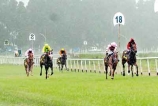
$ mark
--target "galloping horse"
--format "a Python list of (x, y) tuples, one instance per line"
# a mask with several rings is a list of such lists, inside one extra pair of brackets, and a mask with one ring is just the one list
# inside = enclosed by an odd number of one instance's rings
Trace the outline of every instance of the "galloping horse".
[(32, 72), (34, 61), (33, 63), (34, 56), (33, 58), (33, 53), (31, 53), (27, 56), (29, 57), (24, 60), (24, 65), (27, 76), (29, 76), (29, 73), (30, 71), (32, 76)]
[(64, 64), (67, 71), (66, 61), (67, 59), (67, 55), (66, 54), (62, 54), (62, 56), (60, 57), (58, 57), (57, 62), (58, 67), (59, 65), (59, 70), (63, 70), (63, 68)]
[(128, 73), (130, 73), (130, 69), (131, 69), (132, 75), (133, 78), (133, 65), (136, 66), (136, 76), (138, 76), (138, 66), (136, 62), (136, 55), (137, 49), (135, 44), (133, 44), (128, 54), (127, 55), (127, 50), (124, 50), (122, 55), (122, 59), (123, 71), (123, 76), (125, 76), (125, 64), (127, 61), (128, 65)]
[(108, 60), (106, 56), (104, 59), (104, 63), (106, 74), (106, 78), (107, 80), (108, 68), (109, 66), (110, 68), (110, 73), (111, 79), (114, 79), (114, 73), (116, 69), (117, 65), (119, 61), (118, 56), (118, 52), (114, 52), (109, 58)]
[[(43, 64), (45, 66), (46, 74), (46, 80), (49, 76), (48, 75), (48, 69), (51, 68), (51, 75), (53, 75), (53, 63), (49, 56), (47, 55), (49, 54), (43, 54), (40, 58), (40, 68), (41, 66), (40, 76), (42, 76), (42, 72)], [(50, 52), (52, 52), (51, 50)]]

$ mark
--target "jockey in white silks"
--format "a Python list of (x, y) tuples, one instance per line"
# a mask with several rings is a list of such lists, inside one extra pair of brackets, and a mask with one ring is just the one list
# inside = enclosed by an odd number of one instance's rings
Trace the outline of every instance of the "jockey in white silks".
[(108, 56), (112, 54), (117, 51), (117, 44), (115, 42), (111, 42), (113, 43), (109, 44), (107, 48), (106, 47), (107, 54)]
[(34, 52), (31, 48), (29, 49), (25, 52), (25, 57), (28, 58), (28, 56), (31, 52), (34, 56)]

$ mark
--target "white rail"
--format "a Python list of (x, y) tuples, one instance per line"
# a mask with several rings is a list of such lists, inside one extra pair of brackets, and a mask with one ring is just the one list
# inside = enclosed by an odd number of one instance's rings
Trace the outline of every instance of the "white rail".
[[(67, 62), (67, 66), (69, 70), (74, 71), (78, 71), (78, 72), (80, 71), (85, 72), (83, 71), (87, 72), (104, 73), (104, 64), (103, 59), (68, 59)], [(151, 74), (155, 74), (158, 75), (158, 61), (157, 63), (158, 57), (145, 57), (143, 58), (137, 58), (137, 62), (139, 69), (139, 73), (143, 74), (147, 74), (146, 73), (150, 76)], [(25, 58), (23, 57), (10, 57), (0, 56), (0, 64), (8, 64), (19, 65), (23, 65), (24, 61)], [(116, 72), (121, 73), (122, 71), (122, 65), (121, 61), (120, 61), (116, 70)], [(34, 62), (36, 63), (33, 65), (38, 66), (39, 66), (40, 60), (40, 58), (39, 57), (35, 57)], [(53, 61), (53, 66), (56, 67), (57, 67), (56, 60), (56, 58), (54, 58)], [(127, 63), (126, 65), (126, 71), (127, 69)]]

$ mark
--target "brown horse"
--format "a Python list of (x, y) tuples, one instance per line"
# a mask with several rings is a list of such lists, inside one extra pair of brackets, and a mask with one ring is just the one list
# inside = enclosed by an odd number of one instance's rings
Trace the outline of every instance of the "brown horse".
[(34, 56), (33, 58), (33, 53), (31, 53), (27, 56), (29, 57), (24, 60), (24, 65), (27, 76), (29, 76), (30, 71), (32, 76), (33, 74), (32, 73), (34, 61), (33, 63)]
[(114, 79), (114, 73), (116, 69), (117, 65), (119, 61), (118, 56), (118, 52), (113, 52), (115, 53), (111, 54), (109, 58), (107, 60), (107, 55), (108, 55), (107, 53), (105, 58), (104, 59), (105, 72), (106, 70), (105, 74), (106, 72), (106, 78), (107, 80), (108, 68), (109, 66), (110, 70), (110, 74), (109, 74), (111, 77), (111, 79)]
[(136, 76), (138, 76), (138, 66), (136, 62), (136, 57), (137, 49), (135, 44), (133, 44), (130, 50), (131, 51), (124, 50), (122, 55), (122, 59), (123, 71), (123, 76), (125, 76), (125, 64), (127, 61), (128, 65), (128, 73), (130, 73), (130, 69), (131, 69), (132, 75), (133, 78), (133, 65), (136, 66)]

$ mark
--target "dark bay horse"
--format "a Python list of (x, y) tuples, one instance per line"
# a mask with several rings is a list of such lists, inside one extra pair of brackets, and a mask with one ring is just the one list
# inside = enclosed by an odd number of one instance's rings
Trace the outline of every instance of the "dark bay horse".
[(122, 55), (122, 59), (123, 71), (123, 76), (125, 76), (125, 65), (126, 61), (128, 64), (128, 72), (129, 74), (131, 69), (132, 75), (133, 78), (133, 65), (136, 66), (136, 76), (138, 76), (138, 66), (136, 62), (136, 57), (137, 49), (135, 44), (133, 44), (130, 50), (131, 51), (124, 50)]
[(59, 65), (59, 70), (63, 70), (64, 65), (67, 71), (66, 61), (67, 59), (67, 55), (66, 54), (62, 54), (62, 56), (57, 59), (57, 62), (56, 60), (58, 67)]
[(43, 54), (40, 58), (40, 68), (41, 66), (40, 76), (42, 76), (42, 69), (44, 65), (45, 67), (46, 75), (46, 79), (49, 77), (48, 72), (49, 67), (51, 70), (51, 75), (53, 75), (53, 64), (52, 60), (49, 56), (48, 54)]
[(33, 53), (31, 53), (27, 56), (29, 57), (24, 60), (24, 65), (27, 76), (29, 76), (30, 71), (32, 76), (32, 73), (33, 67), (34, 61), (33, 63), (34, 56), (33, 58)]
[(110, 73), (109, 74), (111, 77), (111, 79), (114, 79), (114, 73), (116, 69), (117, 65), (119, 61), (118, 56), (118, 52), (114, 52), (107, 60), (107, 55), (109, 54), (106, 54), (106, 57), (104, 59), (104, 64), (105, 68), (106, 78), (107, 80), (108, 68), (109, 66), (110, 69)]

